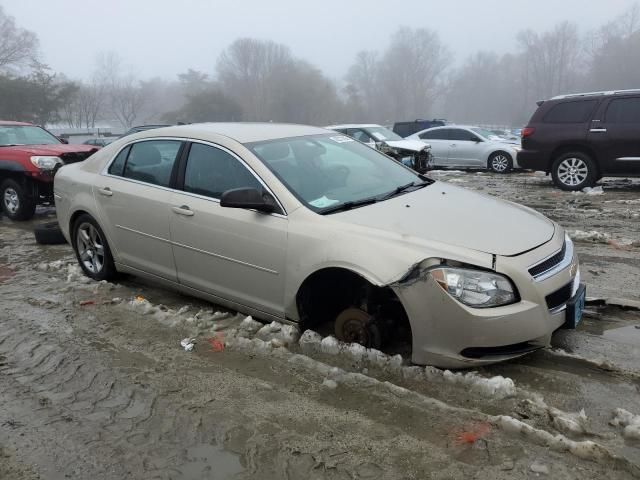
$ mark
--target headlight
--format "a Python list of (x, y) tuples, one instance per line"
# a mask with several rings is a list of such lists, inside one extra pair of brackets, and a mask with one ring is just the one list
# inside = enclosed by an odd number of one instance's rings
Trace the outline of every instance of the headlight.
[(61, 165), (63, 164), (62, 160), (58, 157), (54, 156), (31, 156), (30, 159), (33, 165), (43, 170), (53, 170), (57, 165)]
[(512, 284), (508, 278), (499, 274), (476, 270), (446, 267), (448, 268), (438, 268), (430, 271), (431, 276), (446, 292), (465, 305), (477, 308), (493, 307), (510, 304), (516, 302), (516, 295)]

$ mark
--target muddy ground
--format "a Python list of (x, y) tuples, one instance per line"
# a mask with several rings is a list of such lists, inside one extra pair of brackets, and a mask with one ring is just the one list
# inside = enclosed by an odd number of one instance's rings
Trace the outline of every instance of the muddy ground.
[[(640, 478), (640, 416), (640, 377), (640, 311), (609, 305), (592, 305), (578, 330), (557, 332), (552, 349), (469, 373), (411, 366), (404, 358), (356, 348), (306, 332), (298, 342), (295, 328), (274, 324), (266, 327), (235, 313), (127, 276), (115, 283), (93, 283), (81, 275), (68, 245), (43, 247), (33, 242), (32, 224), (54, 216), (52, 209), (41, 209), (33, 222), (17, 224), (0, 218), (0, 479), (249, 479), (489, 479), (536, 478), (571, 479)], [(544, 176), (520, 173), (505, 176), (468, 172), (433, 172), (433, 177), (528, 205), (565, 225), (576, 240), (589, 297), (640, 300), (640, 181), (604, 180), (604, 195), (573, 194), (557, 191)], [(188, 353), (180, 345), (181, 338), (195, 338), (195, 348)]]

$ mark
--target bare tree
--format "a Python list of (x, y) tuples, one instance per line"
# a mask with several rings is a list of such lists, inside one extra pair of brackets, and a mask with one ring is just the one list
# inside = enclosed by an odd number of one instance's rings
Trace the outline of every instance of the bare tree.
[(437, 96), (445, 90), (444, 80), (446, 71), (451, 62), (451, 55), (448, 49), (444, 46), (435, 32), (423, 28), (413, 29), (402, 27), (392, 36), (391, 43), (382, 58), (380, 66), (380, 84), (386, 93), (385, 97), (390, 101), (386, 108), (387, 120), (419, 118), (427, 114), (430, 110)]
[(14, 18), (6, 14), (0, 5), (0, 70), (5, 70), (11, 68), (19, 68), (30, 64), (37, 59), (38, 41), (36, 34), (20, 27), (16, 26)]
[(380, 103), (379, 88), (379, 64), (377, 52), (371, 51), (360, 51), (356, 56), (355, 63), (349, 68), (346, 78), (347, 84), (345, 88), (345, 92), (347, 96), (349, 107), (356, 114), (353, 120), (358, 121), (358, 117), (367, 118), (374, 118), (380, 112), (379, 101)]
[(218, 78), (224, 90), (229, 93), (241, 104), (246, 118), (252, 120), (273, 120), (270, 116), (270, 109), (282, 72), (289, 70), (293, 62), (289, 48), (271, 41), (264, 41), (248, 38), (242, 38), (233, 42), (220, 56), (217, 63)]

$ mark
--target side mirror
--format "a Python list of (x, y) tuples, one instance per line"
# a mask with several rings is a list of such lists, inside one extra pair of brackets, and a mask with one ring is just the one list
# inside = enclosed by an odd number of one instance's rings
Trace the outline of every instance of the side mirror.
[(261, 192), (254, 188), (238, 188), (225, 191), (222, 195), (220, 201), (220, 206), (230, 208), (253, 209), (266, 213), (270, 213), (274, 211), (274, 205), (266, 199)]
[(69, 142), (66, 138), (58, 137), (59, 140), (64, 144), (68, 144)]

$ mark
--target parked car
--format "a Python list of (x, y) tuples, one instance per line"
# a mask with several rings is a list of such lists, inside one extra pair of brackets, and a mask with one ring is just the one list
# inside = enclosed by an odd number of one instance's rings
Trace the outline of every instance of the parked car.
[(562, 227), (531, 209), (424, 177), (364, 144), (332, 131), (299, 125), (212, 123), (156, 129), (125, 138), (101, 149), (86, 162), (63, 167), (54, 178), (58, 220), (85, 274), (98, 281), (113, 278), (117, 272), (129, 272), (266, 320), (298, 322), (303, 330), (331, 320), (338, 339), (379, 348), (404, 329), (410, 333), (413, 363), (463, 368), (516, 357), (549, 344), (552, 332), (561, 326), (574, 327), (580, 319), (585, 292), (580, 282), (576, 253)]
[(165, 124), (151, 124), (149, 125), (144, 125), (136, 126), (132, 127), (119, 137), (117, 138), (123, 138), (123, 137), (144, 131), (159, 128), (170, 126), (171, 125)]
[(424, 173), (430, 168), (431, 162), (430, 146), (422, 142), (402, 138), (387, 128), (376, 124), (346, 124), (344, 125), (334, 125), (325, 127), (325, 128), (342, 133), (384, 153), (420, 173)]
[(60, 141), (57, 137), (40, 127), (28, 123), (0, 121), (0, 198), (5, 215), (14, 220), (28, 220), (34, 215), (37, 204), (53, 204), (53, 177), (60, 166), (81, 161), (85, 159), (97, 150), (95, 147), (82, 145), (68, 145)]
[(510, 130), (494, 129), (489, 129), (490, 132), (500, 139), (509, 143), (520, 144), (521, 140), (521, 136), (513, 134)]
[(558, 96), (546, 101), (538, 102), (538, 108), (522, 132), (522, 150), (518, 155), (518, 161), (525, 168), (551, 173), (554, 184), (564, 190), (574, 191), (593, 186), (602, 176), (640, 177), (640, 90), (622, 90), (617, 91), (585, 93)]
[(470, 126), (451, 125), (444, 127), (438, 127), (422, 131), (408, 137), (409, 139), (421, 140), (431, 145), (434, 167), (459, 168), (477, 168), (488, 169), (497, 173), (506, 173), (519, 166), (516, 160), (517, 153), (520, 149), (519, 145), (512, 144), (498, 137), (491, 132), (482, 128)]
[(103, 147), (107, 145), (116, 139), (115, 137), (98, 137), (96, 138), (92, 138), (87, 140), (82, 144), (88, 145), (92, 145), (98, 147)]
[(442, 119), (425, 120), (417, 119), (418, 120), (410, 121), (396, 122), (393, 126), (393, 132), (402, 137), (405, 138), (418, 132), (427, 129), (440, 126), (446, 126), (446, 120)]

